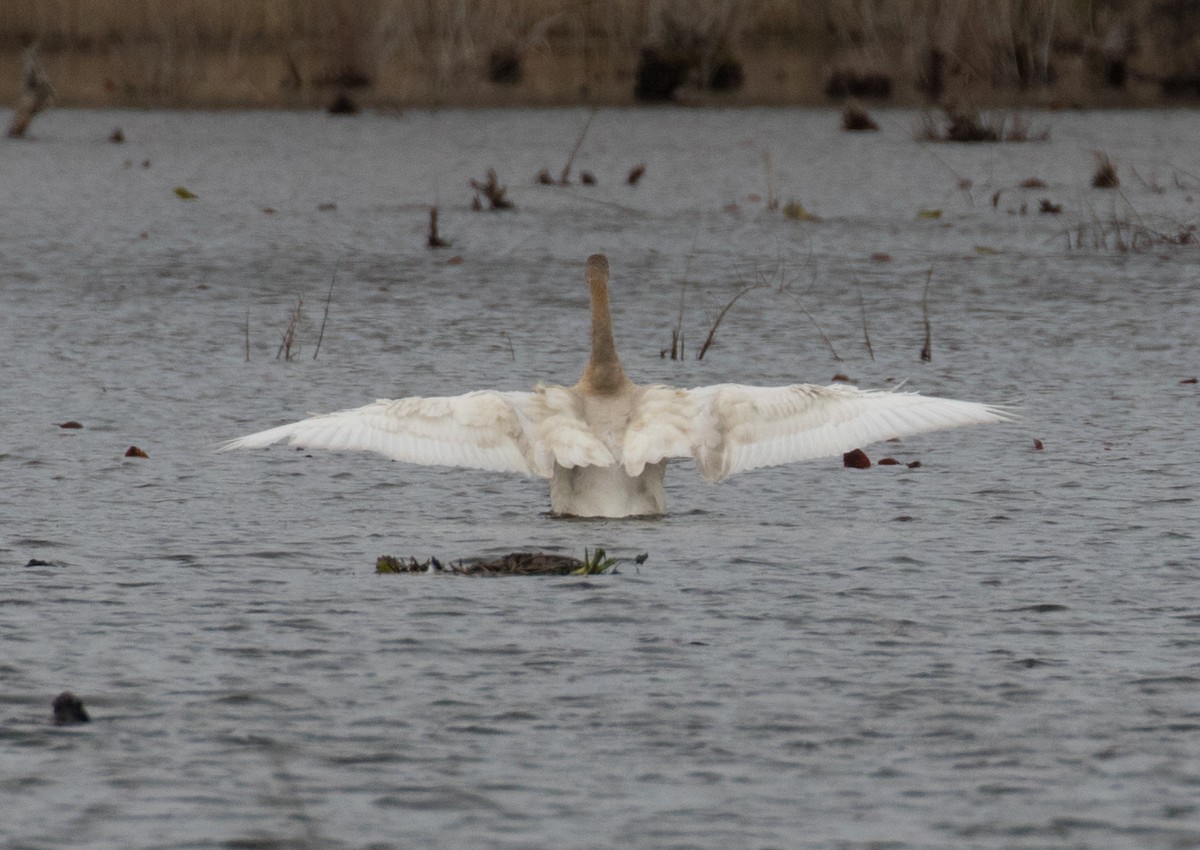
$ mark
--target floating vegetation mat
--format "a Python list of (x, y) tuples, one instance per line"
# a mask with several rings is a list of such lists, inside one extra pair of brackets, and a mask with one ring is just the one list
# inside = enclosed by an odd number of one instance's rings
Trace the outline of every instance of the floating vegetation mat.
[[(421, 562), (413, 558), (403, 559), (385, 555), (377, 558), (376, 573), (436, 573), (471, 576), (552, 575), (593, 575), (617, 572), (616, 566), (625, 559), (608, 557), (604, 550), (599, 548), (590, 553), (586, 551), (583, 559), (562, 555), (538, 552), (522, 552), (510, 553), (495, 559), (469, 559), (444, 563), (433, 557)], [(644, 563), (648, 555), (643, 553), (632, 560), (637, 564)]]

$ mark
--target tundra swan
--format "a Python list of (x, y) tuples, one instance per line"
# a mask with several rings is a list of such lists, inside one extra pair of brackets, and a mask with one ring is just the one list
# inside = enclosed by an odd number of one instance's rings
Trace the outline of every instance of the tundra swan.
[(590, 358), (579, 382), (571, 387), (539, 384), (532, 392), (484, 390), (457, 396), (382, 399), (362, 407), (313, 417), (229, 441), (221, 449), (260, 448), (285, 439), (292, 445), (337, 450), (371, 450), (400, 461), (520, 473), (549, 479), (551, 512), (584, 517), (620, 517), (663, 514), (665, 507), (663, 480), (668, 458), (693, 458), (703, 478), (712, 483), (754, 468), (840, 454), (874, 441), (971, 424), (1004, 422), (1013, 418), (1004, 408), (903, 392), (870, 391), (843, 384), (766, 387), (724, 384), (685, 389), (632, 383), (623, 370), (614, 344), (608, 295), (609, 261), (599, 253), (586, 260), (592, 319)]

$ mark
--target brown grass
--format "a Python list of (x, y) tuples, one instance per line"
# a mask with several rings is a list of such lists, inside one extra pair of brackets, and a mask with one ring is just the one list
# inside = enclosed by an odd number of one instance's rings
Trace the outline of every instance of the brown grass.
[[(679, 100), (776, 103), (819, 102), (833, 72), (890, 78), (892, 97), (900, 103), (932, 99), (995, 104), (1062, 102), (1096, 104), (1160, 97), (1166, 82), (1189, 70), (1200, 35), (1172, 18), (1176, 4), (1139, 0), (1122, 4), (1066, 3), (1049, 0), (812, 0), (715, 0), (702, 4), (687, 0), (271, 0), (4, 0), (0, 20), (0, 102), (13, 103), (22, 47), (37, 41), (62, 104), (324, 106), (335, 88), (353, 87), (365, 106), (461, 104), (632, 103), (635, 69), (642, 51), (668, 37), (669, 21), (682, 21), (724, 46), (743, 68), (744, 84), (737, 93), (712, 93), (690, 78), (676, 95)], [(1121, 89), (1111, 87), (1112, 34), (1125, 28), (1139, 37), (1119, 58), (1128, 69)], [(493, 81), (498, 52), (520, 62), (520, 77)]]

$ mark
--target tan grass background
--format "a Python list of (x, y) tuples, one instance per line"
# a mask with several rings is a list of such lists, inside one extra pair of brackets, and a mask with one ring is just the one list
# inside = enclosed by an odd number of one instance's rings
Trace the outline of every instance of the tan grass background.
[[(327, 103), (348, 75), (370, 79), (354, 96), (367, 106), (464, 105), (624, 104), (633, 102), (634, 78), (642, 48), (660, 42), (671, 19), (726, 47), (744, 66), (744, 86), (720, 95), (692, 85), (680, 90), (680, 100), (702, 103), (775, 104), (827, 102), (822, 90), (834, 70), (884, 73), (893, 80), (892, 103), (919, 103), (932, 97), (921, 87), (933, 52), (942, 57), (944, 85), (937, 98), (983, 105), (1124, 105), (1160, 102), (1163, 77), (1200, 72), (1200, 3), (1193, 0), (786, 0), (244, 0), (0, 0), (0, 102), (13, 103), (19, 90), (22, 50), (34, 43), (61, 105), (118, 106), (313, 106)], [(495, 50), (509, 50), (521, 58), (523, 79), (513, 84), (491, 82), (486, 71)], [(1103, 84), (1106, 64), (1116, 55), (1129, 66), (1129, 78), (1119, 90)]]

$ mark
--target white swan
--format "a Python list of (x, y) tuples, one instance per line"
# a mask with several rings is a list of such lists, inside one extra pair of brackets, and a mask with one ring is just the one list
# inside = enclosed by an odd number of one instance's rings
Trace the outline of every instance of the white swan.
[(727, 384), (686, 389), (634, 384), (624, 373), (614, 345), (608, 299), (608, 261), (598, 253), (587, 260), (592, 319), (590, 360), (575, 386), (538, 385), (532, 392), (477, 391), (458, 396), (380, 400), (362, 407), (313, 417), (232, 440), (221, 449), (258, 448), (286, 439), (291, 445), (338, 450), (371, 450), (400, 461), (521, 473), (550, 479), (551, 512), (586, 517), (620, 517), (663, 514), (665, 507), (663, 480), (668, 458), (693, 458), (703, 478), (713, 483), (745, 470), (844, 453), (874, 441), (963, 425), (1002, 422), (1014, 418), (1007, 410), (989, 405), (896, 392), (864, 391), (848, 385), (761, 387)]

